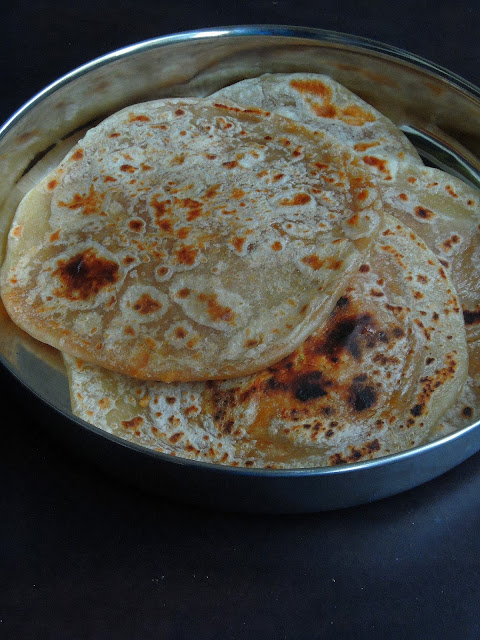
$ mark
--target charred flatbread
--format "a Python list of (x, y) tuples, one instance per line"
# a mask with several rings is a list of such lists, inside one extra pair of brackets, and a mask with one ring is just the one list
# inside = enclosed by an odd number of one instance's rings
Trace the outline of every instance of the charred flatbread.
[(234, 465), (266, 467), (309, 467), (334, 465), (365, 460), (397, 452), (423, 443), (432, 438), (439, 419), (459, 394), (467, 374), (466, 339), (461, 309), (447, 272), (420, 238), (389, 216), (370, 254), (351, 278), (325, 325), (317, 330), (293, 353), (279, 363), (251, 376), (233, 380), (170, 384), (139, 382), (71, 358), (67, 358), (73, 410), (82, 419), (129, 440), (173, 455)]
[(25, 196), (19, 207), (9, 234), (7, 254), (1, 277), (1, 296), (12, 319), (34, 337), (74, 356), (130, 376), (167, 381), (186, 381), (233, 377), (264, 368), (294, 350), (328, 316), (350, 272), (358, 266), (381, 220), (381, 207), (375, 185), (353, 159), (323, 133), (315, 133), (283, 117), (258, 108), (242, 108), (208, 99), (157, 101), (129, 107), (90, 130), (55, 170)]

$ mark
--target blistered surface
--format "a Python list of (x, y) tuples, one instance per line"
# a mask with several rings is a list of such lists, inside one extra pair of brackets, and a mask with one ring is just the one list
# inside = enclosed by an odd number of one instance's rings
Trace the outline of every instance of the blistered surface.
[(480, 193), (459, 180), (437, 169), (408, 166), (399, 172), (394, 183), (388, 187), (382, 186), (382, 198), (386, 210), (416, 231), (440, 259), (443, 265), (449, 272), (462, 304), (468, 339), (470, 343), (480, 339)]
[(295, 349), (329, 313), (348, 274), (359, 264), (382, 217), (376, 187), (360, 168), (330, 140), (280, 116), (258, 109), (240, 109), (222, 101), (156, 101), (128, 108), (89, 131), (60, 166), (23, 198), (10, 232), (7, 258), (2, 273), (2, 297), (12, 318), (30, 334), (66, 352), (123, 373), (144, 379), (189, 380), (229, 377), (261, 369)]
[(327, 76), (318, 74), (296, 73), (294, 74), (266, 74), (262, 76), (241, 81), (218, 91), (212, 97), (216, 99), (230, 99), (244, 106), (248, 105), (270, 110), (312, 127), (326, 132), (347, 147), (372, 174), (382, 181), (388, 182), (394, 179), (398, 168), (406, 162), (423, 165), (415, 149), (403, 134), (391, 121), (350, 91)]
[(410, 448), (434, 438), (438, 419), (460, 392), (467, 373), (466, 341), (461, 309), (446, 271), (419, 237), (392, 218), (388, 218), (379, 238), (344, 290), (326, 324), (306, 340), (300, 348), (279, 363), (251, 376), (234, 380), (184, 384), (141, 383), (72, 359), (67, 360), (71, 382), (72, 404), (77, 415), (112, 433), (160, 451), (190, 458), (245, 466), (298, 467), (327, 466), (369, 459)]

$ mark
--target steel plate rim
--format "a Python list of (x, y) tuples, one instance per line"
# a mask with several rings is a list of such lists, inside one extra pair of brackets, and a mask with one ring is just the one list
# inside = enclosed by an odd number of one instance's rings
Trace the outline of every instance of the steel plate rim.
[(403, 60), (439, 75), (465, 91), (470, 92), (480, 101), (480, 88), (461, 76), (436, 63), (401, 48), (368, 38), (337, 31), (308, 27), (270, 24), (257, 24), (206, 28), (178, 32), (145, 40), (113, 50), (81, 65), (63, 75), (38, 92), (11, 115), (0, 128), (0, 141), (13, 126), (27, 113), (45, 98), (60, 88), (94, 69), (137, 53), (173, 44), (198, 39), (236, 37), (266, 36), (274, 39), (282, 37), (328, 42), (357, 47)]

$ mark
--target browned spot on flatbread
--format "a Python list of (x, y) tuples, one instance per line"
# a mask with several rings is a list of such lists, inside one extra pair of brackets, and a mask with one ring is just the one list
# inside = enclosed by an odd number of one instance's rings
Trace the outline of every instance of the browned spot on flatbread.
[(317, 116), (327, 118), (335, 118), (337, 115), (337, 109), (334, 105), (330, 104), (319, 105), (317, 104), (312, 104), (313, 108)]
[(182, 327), (177, 327), (175, 330), (175, 337), (178, 339), (184, 339), (187, 335), (187, 331)]
[(159, 229), (168, 234), (169, 233), (173, 233), (173, 225), (170, 220), (160, 220), (156, 222)]
[[(332, 103), (332, 90), (319, 79), (293, 79), (290, 83), (291, 87), (305, 96), (315, 114), (320, 117), (340, 120), (351, 126), (362, 126), (368, 122), (373, 122), (376, 120), (375, 116), (359, 106), (354, 104), (343, 107), (339, 107)], [(322, 103), (318, 103), (314, 99), (322, 98)]]
[(305, 193), (300, 193), (291, 198), (286, 198), (281, 200), (280, 204), (286, 206), (295, 206), (304, 205), (311, 201), (311, 196)]
[(323, 265), (325, 261), (326, 260), (320, 259), (317, 255), (313, 254), (311, 255), (305, 256), (302, 260), (303, 263), (307, 265), (312, 269), (315, 271), (319, 270)]
[(137, 168), (127, 163), (121, 165), (120, 168), (121, 171), (127, 173), (134, 173), (137, 169)]
[(251, 107), (246, 109), (220, 103), (215, 103), (215, 107), (223, 109), (237, 113), (252, 114), (256, 114), (261, 115), (270, 116), (270, 111), (265, 111), (259, 108)]
[(373, 156), (363, 156), (363, 162), (369, 166), (376, 167), (379, 171), (383, 173), (388, 174), (387, 161), (383, 159)]
[(208, 199), (212, 198), (216, 196), (222, 184), (218, 183), (208, 187), (204, 195), (205, 198)]
[(447, 251), (453, 248), (453, 246), (459, 243), (460, 241), (460, 237), (455, 234), (449, 238), (442, 243), (442, 245)]
[(232, 240), (232, 244), (236, 251), (241, 252), (243, 248), (246, 241), (246, 237), (234, 237)]
[(129, 116), (129, 121), (130, 123), (135, 122), (150, 122), (150, 118), (147, 115), (143, 114), (138, 114), (130, 113)]
[(330, 100), (332, 95), (332, 92), (330, 88), (318, 79), (292, 79), (289, 85), (300, 93), (313, 95), (322, 97), (322, 98)]
[(58, 268), (52, 273), (61, 281), (61, 287), (54, 291), (55, 295), (71, 300), (86, 300), (96, 295), (104, 288), (116, 283), (118, 279), (119, 264), (98, 256), (93, 249), (89, 249), (74, 256), (68, 260), (58, 260)]
[(128, 225), (131, 230), (136, 232), (140, 232), (142, 229), (144, 225), (143, 221), (139, 219), (136, 219), (129, 221)]
[(339, 119), (344, 121), (348, 124), (352, 126), (362, 126), (368, 122), (375, 122), (376, 119), (374, 115), (361, 108), (359, 105), (350, 105), (340, 111)]
[(100, 206), (104, 198), (104, 194), (99, 194), (94, 188), (91, 184), (88, 194), (75, 193), (71, 201), (69, 202), (59, 201), (58, 206), (68, 208), (72, 210), (83, 209), (83, 215), (90, 215), (99, 213), (101, 214)]
[(192, 245), (185, 245), (178, 249), (175, 253), (177, 263), (189, 266), (192, 266), (195, 262), (198, 253), (198, 249), (197, 249)]
[(430, 219), (434, 217), (435, 216), (434, 212), (426, 208), (421, 206), (417, 206), (414, 210), (416, 216), (422, 219)]
[(199, 201), (189, 198), (182, 199), (180, 198), (174, 198), (175, 205), (182, 209), (186, 209), (188, 211), (187, 216), (187, 221), (191, 221), (202, 215), (203, 203)]
[(370, 148), (377, 146), (380, 144), (377, 140), (373, 142), (369, 143), (364, 142), (355, 144), (354, 149), (359, 152), (363, 152), (369, 149)]
[(159, 202), (157, 194), (151, 199), (150, 204), (155, 210), (155, 217), (157, 222), (162, 217), (170, 210), (171, 205), (171, 201), (172, 200), (168, 199), (160, 201)]
[(143, 293), (140, 297), (132, 306), (133, 309), (143, 315), (148, 315), (157, 311), (162, 308), (162, 304), (158, 301), (152, 298), (148, 293)]
[(344, 455), (341, 453), (336, 453), (329, 457), (329, 462), (330, 466), (334, 466), (342, 464), (357, 462), (364, 458), (368, 458), (372, 454), (379, 451), (382, 448), (378, 439), (374, 439), (367, 442), (362, 446), (357, 448), (353, 447), (350, 447), (350, 455)]
[(143, 424), (144, 421), (142, 417), (138, 416), (136, 417), (135, 417), (130, 420), (121, 422), (122, 426), (123, 426), (128, 429), (136, 429)]
[(199, 301), (206, 304), (208, 314), (213, 321), (221, 321), (233, 323), (236, 315), (230, 307), (223, 306), (218, 302), (216, 294), (199, 293), (197, 297)]

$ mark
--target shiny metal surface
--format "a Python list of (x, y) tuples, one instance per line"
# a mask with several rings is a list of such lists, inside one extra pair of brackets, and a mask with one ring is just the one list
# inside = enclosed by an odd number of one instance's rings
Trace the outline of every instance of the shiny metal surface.
[[(159, 38), (127, 47), (86, 64), (46, 88), (15, 114), (0, 131), (0, 231), (3, 248), (5, 234), (19, 198), (13, 187), (23, 173), (54, 143), (79, 128), (126, 105), (155, 97), (204, 95), (237, 80), (267, 72), (311, 71), (328, 74), (366, 99), (401, 126), (429, 162), (462, 177), (474, 185), (480, 185), (480, 90), (461, 78), (429, 62), (395, 48), (345, 34), (293, 27), (257, 26), (203, 30)], [(285, 513), (327, 510), (363, 503), (401, 492), (431, 479), (452, 468), (480, 449), (480, 424), (473, 425), (428, 445), (377, 460), (331, 468), (286, 471), (239, 469), (177, 459), (138, 447), (107, 434), (71, 415), (68, 386), (60, 357), (54, 350), (31, 339), (13, 325), (0, 306), (0, 360), (43, 413), (43, 420), (52, 433), (110, 473), (153, 492), (191, 502), (221, 509)]]

